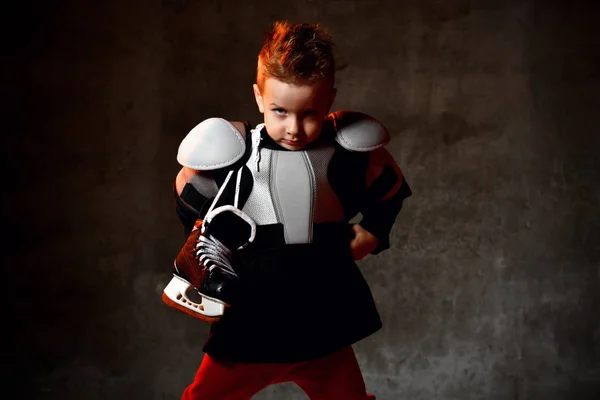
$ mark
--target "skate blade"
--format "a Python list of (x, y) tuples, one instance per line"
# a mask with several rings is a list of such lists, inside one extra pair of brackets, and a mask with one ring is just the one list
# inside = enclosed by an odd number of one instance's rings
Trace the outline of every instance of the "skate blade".
[(162, 299), (164, 303), (195, 318), (208, 322), (217, 322), (223, 314), (226, 306), (225, 304), (202, 296), (202, 303), (196, 303), (189, 299), (186, 293), (192, 286), (190, 283), (175, 275), (165, 288), (162, 295)]

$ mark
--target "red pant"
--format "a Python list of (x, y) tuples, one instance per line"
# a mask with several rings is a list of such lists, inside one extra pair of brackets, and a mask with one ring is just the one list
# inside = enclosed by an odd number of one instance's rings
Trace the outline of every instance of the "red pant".
[(294, 382), (308, 395), (311, 400), (375, 400), (375, 396), (367, 394), (364, 381), (352, 347), (350, 346), (335, 353), (319, 359), (293, 364), (220, 364), (205, 354), (193, 383), (183, 392), (182, 400), (249, 400), (257, 393), (269, 385), (285, 382)]

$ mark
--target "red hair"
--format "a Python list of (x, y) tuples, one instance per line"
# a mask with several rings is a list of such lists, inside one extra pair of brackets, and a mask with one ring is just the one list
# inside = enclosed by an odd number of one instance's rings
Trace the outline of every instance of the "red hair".
[(279, 21), (274, 24), (273, 29), (266, 34), (265, 40), (258, 57), (256, 82), (261, 91), (266, 78), (270, 77), (291, 84), (311, 83), (323, 79), (330, 79), (333, 87), (335, 76), (335, 64), (333, 55), (334, 43), (328, 31), (322, 28), (317, 24), (292, 24), (286, 21)]

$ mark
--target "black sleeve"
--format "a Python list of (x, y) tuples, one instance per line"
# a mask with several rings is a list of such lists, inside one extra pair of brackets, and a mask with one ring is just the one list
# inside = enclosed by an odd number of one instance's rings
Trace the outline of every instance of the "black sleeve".
[[(379, 242), (378, 246), (371, 254), (377, 254), (389, 248), (389, 235), (397, 217), (402, 207), (404, 200), (412, 195), (412, 191), (403, 176), (398, 177), (391, 166), (385, 169), (384, 171), (370, 187), (367, 194), (367, 199), (361, 213), (363, 217), (360, 224), (363, 228), (378, 238)], [(403, 179), (400, 187), (392, 197), (385, 200), (380, 200), (398, 181), (398, 179)]]
[(175, 205), (176, 213), (182, 224), (185, 236), (189, 235), (195, 223), (199, 216), (199, 211), (193, 208), (185, 202), (182, 199), (178, 194), (174, 183), (173, 186), (173, 193), (175, 201)]

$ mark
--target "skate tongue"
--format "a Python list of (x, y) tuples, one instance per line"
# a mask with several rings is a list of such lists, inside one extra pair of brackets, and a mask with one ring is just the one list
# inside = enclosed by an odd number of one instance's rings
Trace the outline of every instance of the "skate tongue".
[(230, 250), (235, 250), (241, 246), (246, 244), (251, 236), (251, 226), (242, 218), (233, 212), (225, 210), (213, 216), (210, 222), (206, 227), (205, 235), (209, 235), (215, 238)]

